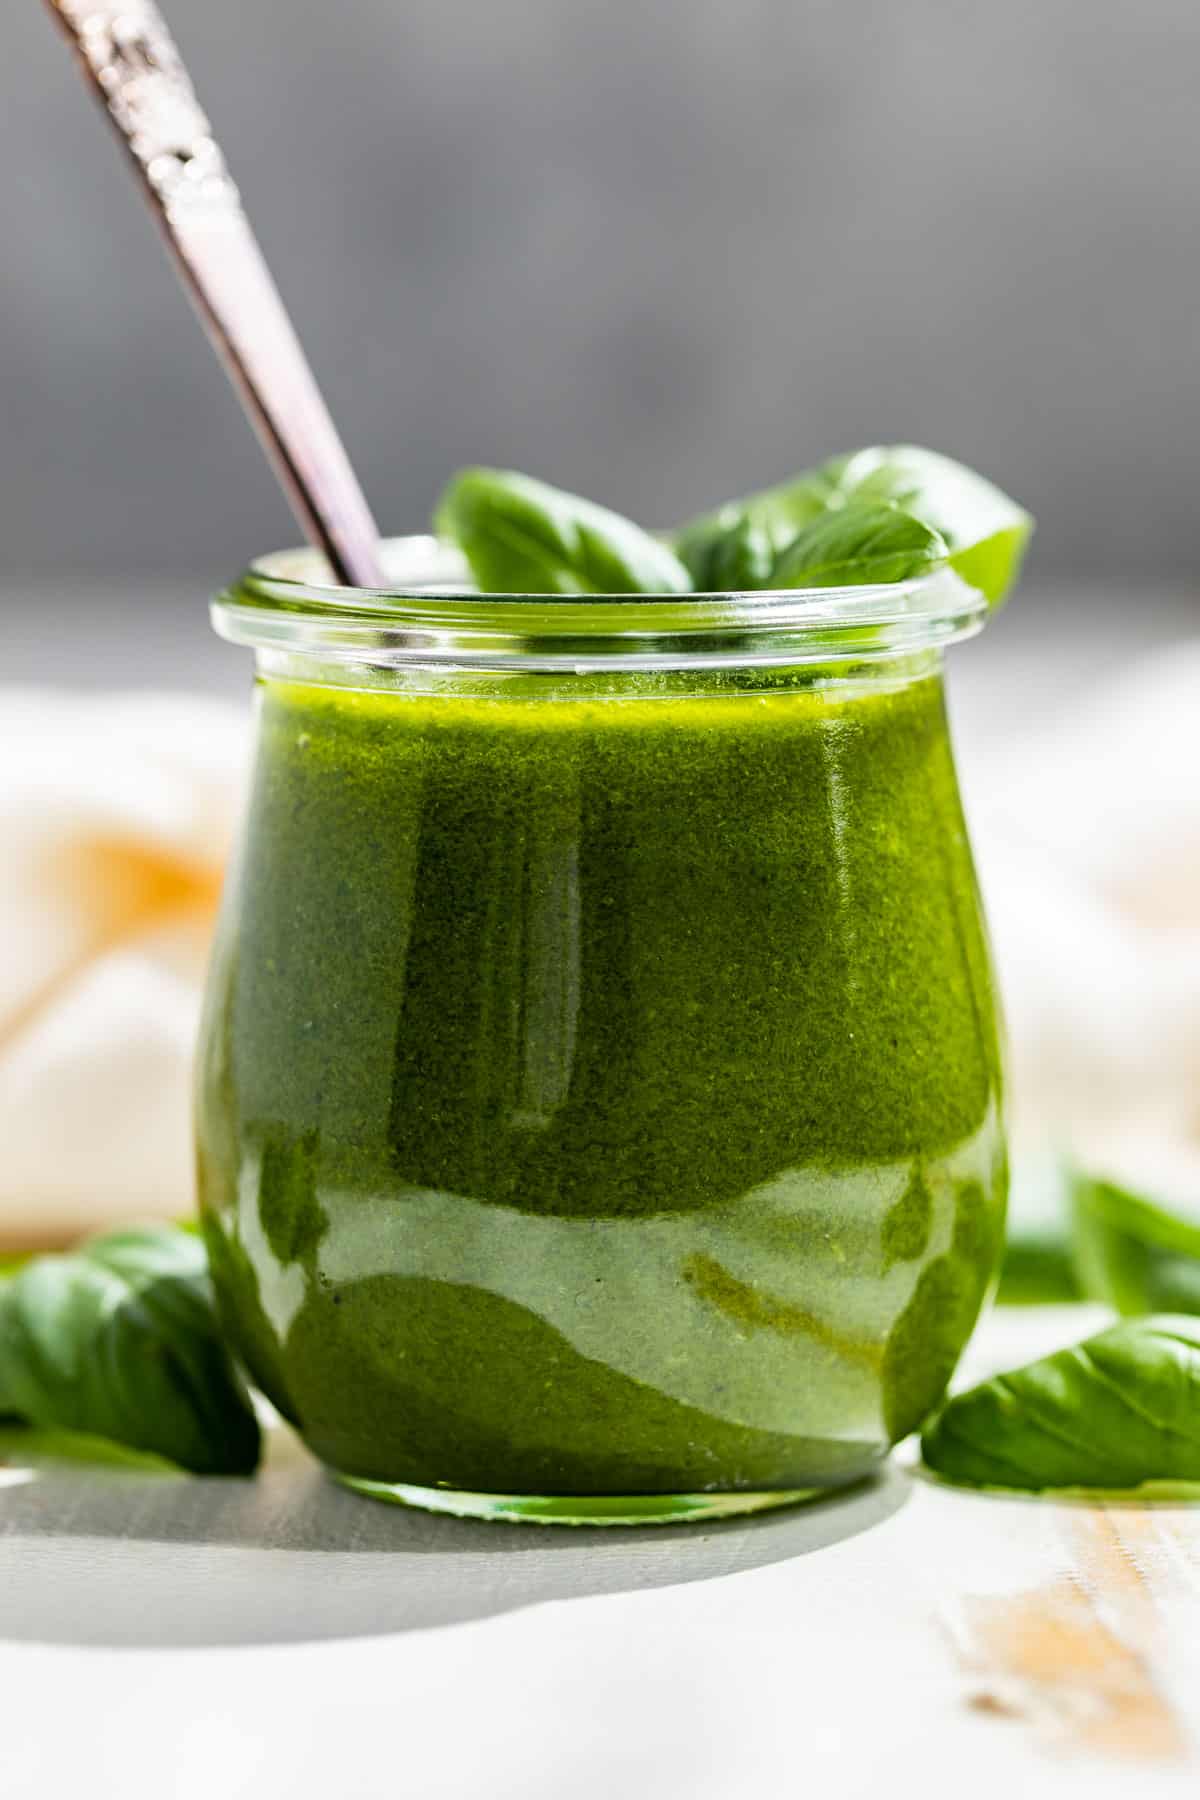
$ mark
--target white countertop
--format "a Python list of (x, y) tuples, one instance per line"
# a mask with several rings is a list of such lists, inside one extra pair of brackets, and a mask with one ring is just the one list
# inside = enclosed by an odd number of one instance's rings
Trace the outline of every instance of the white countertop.
[[(600, 1800), (612, 1795), (698, 1800), (815, 1792), (834, 1800), (912, 1786), (927, 1794), (1141, 1796), (1195, 1795), (1200, 1763), (1192, 1727), (1200, 1668), (1200, 1509), (1093, 1507), (959, 1494), (927, 1483), (897, 1462), (876, 1484), (812, 1506), (713, 1527), (600, 1532), (456, 1522), (368, 1502), (333, 1487), (282, 1430), (257, 1481), (202, 1481), (109, 1472), (0, 1470), (0, 1692), (5, 1700), (0, 1762), (5, 1794), (119, 1793), (126, 1799), (416, 1795), (425, 1800)], [(1093, 1324), (1092, 1316), (1061, 1309), (993, 1313), (971, 1351), (972, 1372), (1020, 1359)]]

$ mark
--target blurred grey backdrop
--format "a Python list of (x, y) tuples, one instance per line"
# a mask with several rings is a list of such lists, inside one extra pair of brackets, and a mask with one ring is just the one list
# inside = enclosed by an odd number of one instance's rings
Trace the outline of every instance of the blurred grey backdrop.
[[(659, 524), (841, 448), (893, 437), (924, 441), (978, 464), (1039, 512), (1038, 574), (1193, 577), (1200, 431), (1200, 12), (1187, 0), (1006, 0), (1004, 5), (921, 0), (345, 0), (166, 0), (166, 8), (380, 519), (393, 529), (421, 528), (441, 481), (464, 460), (516, 464)], [(6, 0), (0, 83), (0, 576), (226, 576), (254, 551), (294, 540), (295, 530), (179, 293), (127, 176), (38, 0)]]

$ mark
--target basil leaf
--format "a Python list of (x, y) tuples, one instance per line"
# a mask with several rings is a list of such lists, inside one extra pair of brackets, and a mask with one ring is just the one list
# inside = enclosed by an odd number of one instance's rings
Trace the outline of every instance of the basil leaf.
[(1070, 1239), (1055, 1232), (1018, 1231), (1007, 1238), (995, 1300), (999, 1305), (1049, 1305), (1079, 1303), (1083, 1298)]
[(782, 588), (814, 588), (901, 581), (921, 574), (946, 561), (947, 547), (942, 537), (931, 526), (891, 505), (854, 505), (822, 515), (801, 530), (782, 553), (771, 574), (771, 586)]
[(0, 1285), (0, 1387), (5, 1409), (33, 1425), (91, 1435), (154, 1454), (200, 1473), (235, 1474), (252, 1472), (259, 1460), (260, 1432), (249, 1397), (222, 1340), (215, 1313), (203, 1243), (190, 1233), (164, 1226), (117, 1231), (91, 1240), (73, 1254), (37, 1257)]
[(1019, 1161), (1015, 1167), (1009, 1201), (1004, 1254), (996, 1297), (999, 1304), (1034, 1305), (1078, 1302), (1083, 1298), (1077, 1271), (1071, 1219), (1071, 1184), (1068, 1172), (1058, 1158)]
[(670, 546), (616, 513), (517, 472), (475, 468), (461, 471), (446, 488), (436, 509), (435, 526), (439, 534), (456, 542), (463, 551), (480, 591), (492, 593), (530, 594), (687, 593), (693, 588), (689, 573)]
[(950, 547), (950, 565), (966, 583), (985, 595), (992, 607), (1001, 604), (1015, 584), (1033, 525), (1032, 517), (999, 488), (968, 467), (940, 454), (914, 445), (867, 448), (826, 467), (844, 501), (889, 500), (939, 530)]
[[(0, 1287), (31, 1259), (29, 1253), (7, 1252), (0, 1254)], [(15, 1408), (5, 1388), (3, 1366), (0, 1364), (0, 1421), (9, 1420), (15, 1416)]]
[(91, 1468), (105, 1466), (148, 1475), (168, 1476), (177, 1480), (185, 1478), (185, 1472), (176, 1464), (149, 1452), (130, 1449), (109, 1439), (53, 1428), (47, 1429), (5, 1421), (0, 1427), (0, 1463), (14, 1467), (36, 1469), (83, 1465)]
[(780, 555), (800, 529), (841, 503), (835, 484), (821, 469), (804, 473), (777, 487), (724, 505), (688, 523), (673, 536), (674, 547), (688, 569), (696, 591), (723, 591), (722, 574), (729, 561), (729, 542), (753, 540), (756, 550), (754, 564), (760, 579), (738, 585), (767, 587)]
[(922, 1437), (922, 1452), (928, 1468), (958, 1484), (1036, 1491), (1058, 1489), (1128, 1490), (1150, 1481), (1200, 1481), (1200, 1322), (1166, 1315), (1116, 1325), (1072, 1347), (985, 1382), (951, 1399)]
[(705, 543), (702, 554), (698, 555), (693, 571), (698, 591), (721, 592), (754, 591), (769, 587), (777, 556), (776, 546), (769, 532), (746, 516), (735, 516), (727, 527), (723, 527)]
[(1108, 1180), (1075, 1169), (1070, 1177), (1076, 1261), (1085, 1293), (1127, 1316), (1158, 1312), (1200, 1314), (1200, 1209), (1190, 1213), (1178, 1202), (1139, 1195)]
[(919, 518), (946, 539), (951, 568), (996, 607), (1014, 587), (1033, 524), (1031, 516), (991, 482), (955, 460), (915, 445), (873, 446), (834, 458), (777, 486), (728, 504), (689, 523), (673, 539), (699, 590), (712, 585), (708, 562), (721, 538), (743, 517), (766, 534), (779, 557), (793, 535), (821, 514), (855, 504), (888, 502)]

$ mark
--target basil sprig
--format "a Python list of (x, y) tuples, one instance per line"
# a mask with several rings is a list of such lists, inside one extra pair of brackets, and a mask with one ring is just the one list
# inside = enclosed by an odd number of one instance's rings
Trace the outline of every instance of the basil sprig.
[(199, 1474), (245, 1474), (260, 1461), (260, 1432), (250, 1399), (221, 1336), (212, 1297), (203, 1242), (189, 1232), (163, 1225), (115, 1231), (93, 1239), (71, 1254), (36, 1257), (0, 1281), (0, 1411), (33, 1425), (84, 1434), (157, 1455)]
[(949, 565), (970, 586), (983, 593), (993, 607), (1001, 604), (1015, 583), (1033, 524), (1030, 515), (999, 488), (967, 466), (939, 453), (912, 444), (864, 449), (825, 467), (847, 504), (886, 500), (913, 514), (941, 533), (949, 547)]
[[(754, 531), (771, 550), (767, 576), (751, 586), (793, 585), (781, 577), (780, 565), (790, 545), (812, 521), (845, 509), (886, 505), (921, 521), (945, 540), (948, 565), (968, 584), (984, 594), (992, 606), (1000, 605), (1014, 586), (1033, 525), (1032, 517), (995, 485), (955, 460), (916, 445), (874, 446), (830, 460), (779, 485), (726, 504), (690, 522), (675, 534), (674, 542), (698, 590), (714, 586), (727, 541), (734, 532)], [(857, 580), (900, 578), (860, 575)]]
[(1037, 1491), (1079, 1488), (1119, 1493), (1153, 1482), (1200, 1482), (1200, 1321), (1166, 1315), (1118, 1324), (1074, 1346), (987, 1381), (951, 1399), (923, 1434), (922, 1449), (926, 1465), (945, 1479), (963, 1485)]
[(478, 468), (463, 470), (447, 485), (434, 520), (439, 534), (459, 544), (481, 592), (516, 594), (674, 594), (848, 585), (905, 580), (945, 562), (996, 606), (1014, 584), (1033, 520), (993, 484), (953, 460), (914, 446), (873, 447), (831, 460), (778, 486), (716, 508), (663, 539), (607, 509), (517, 472)]

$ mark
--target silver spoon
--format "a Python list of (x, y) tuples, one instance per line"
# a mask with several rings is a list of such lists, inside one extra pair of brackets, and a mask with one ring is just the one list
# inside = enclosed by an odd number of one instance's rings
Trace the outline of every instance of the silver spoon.
[(366, 501), (246, 217), (239, 196), (167, 27), (152, 0), (46, 0), (126, 147), (200, 318), (256, 429), (306, 537), (324, 553), (338, 582), (367, 587), (382, 587), (377, 532)]

